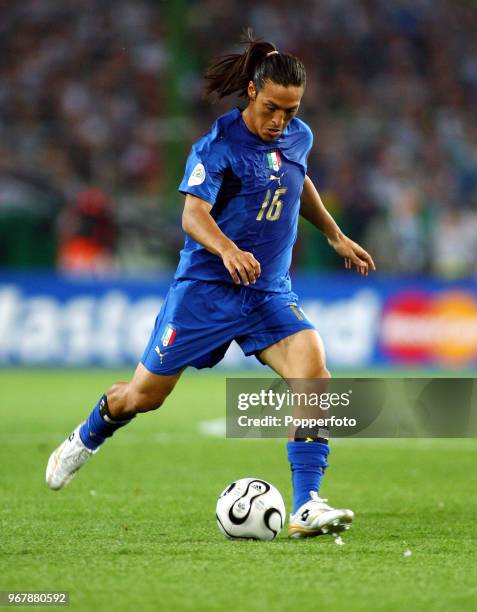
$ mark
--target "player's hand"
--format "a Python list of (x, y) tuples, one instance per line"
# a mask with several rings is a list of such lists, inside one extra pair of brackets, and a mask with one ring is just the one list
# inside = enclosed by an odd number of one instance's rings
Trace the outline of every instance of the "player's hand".
[(240, 284), (249, 285), (250, 283), (255, 284), (261, 273), (260, 263), (256, 260), (252, 253), (240, 250), (238, 247), (234, 246), (222, 253), (222, 258), (224, 265), (230, 274), (235, 284)]
[(329, 244), (334, 248), (336, 252), (344, 258), (345, 268), (350, 270), (354, 265), (358, 273), (367, 276), (370, 269), (375, 272), (376, 267), (370, 254), (358, 244), (343, 234), (341, 234), (336, 238), (332, 239), (328, 239)]

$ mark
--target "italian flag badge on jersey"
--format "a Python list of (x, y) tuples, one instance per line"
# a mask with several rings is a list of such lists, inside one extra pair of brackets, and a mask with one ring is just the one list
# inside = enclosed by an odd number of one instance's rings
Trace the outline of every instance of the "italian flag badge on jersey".
[(170, 324), (168, 324), (163, 334), (161, 341), (163, 347), (165, 347), (169, 346), (173, 343), (176, 336), (176, 329)]
[(279, 152), (280, 151), (277, 150), (267, 153), (268, 166), (269, 168), (275, 170), (273, 171), (278, 171), (282, 163), (281, 157)]

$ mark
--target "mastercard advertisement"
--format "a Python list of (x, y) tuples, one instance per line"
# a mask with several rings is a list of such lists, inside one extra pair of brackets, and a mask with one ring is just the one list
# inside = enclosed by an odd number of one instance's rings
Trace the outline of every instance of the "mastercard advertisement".
[(384, 358), (390, 361), (412, 364), (427, 363), (439, 365), (460, 367), (477, 363), (477, 292), (468, 288), (443, 288), (428, 293), (417, 289), (400, 290), (384, 302), (380, 321), (379, 348)]
[[(466, 370), (477, 369), (477, 281), (451, 283), (428, 278), (410, 279), (381, 277), (374, 275), (365, 278), (350, 273), (320, 274), (292, 275), (292, 284), (300, 309), (316, 327), (324, 341), (328, 364), (332, 371), (358, 372), (371, 368)], [(135, 279), (100, 279), (81, 277), (67, 277), (48, 273), (32, 274), (0, 271), (0, 366), (134, 366), (146, 345), (157, 314), (170, 286), (171, 277)], [(226, 370), (262, 368), (254, 357), (245, 357), (237, 344), (233, 342), (218, 367)]]

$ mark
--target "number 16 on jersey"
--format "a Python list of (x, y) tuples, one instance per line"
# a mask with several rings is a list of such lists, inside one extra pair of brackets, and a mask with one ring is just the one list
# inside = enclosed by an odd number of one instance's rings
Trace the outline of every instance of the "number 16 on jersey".
[(281, 198), (287, 191), (286, 187), (282, 188), (276, 188), (272, 198), (270, 188), (268, 190), (260, 210), (257, 215), (256, 220), (261, 221), (265, 217), (269, 221), (276, 221), (280, 216), (282, 208), (283, 202)]

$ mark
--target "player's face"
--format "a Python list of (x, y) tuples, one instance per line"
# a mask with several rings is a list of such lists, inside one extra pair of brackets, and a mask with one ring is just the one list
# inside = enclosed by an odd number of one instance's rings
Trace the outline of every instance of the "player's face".
[(248, 87), (249, 103), (243, 114), (244, 120), (249, 129), (263, 140), (269, 142), (277, 139), (297, 112), (304, 92), (304, 87), (288, 86), (286, 87), (267, 80), (261, 90), (257, 92), (254, 84), (251, 80)]

